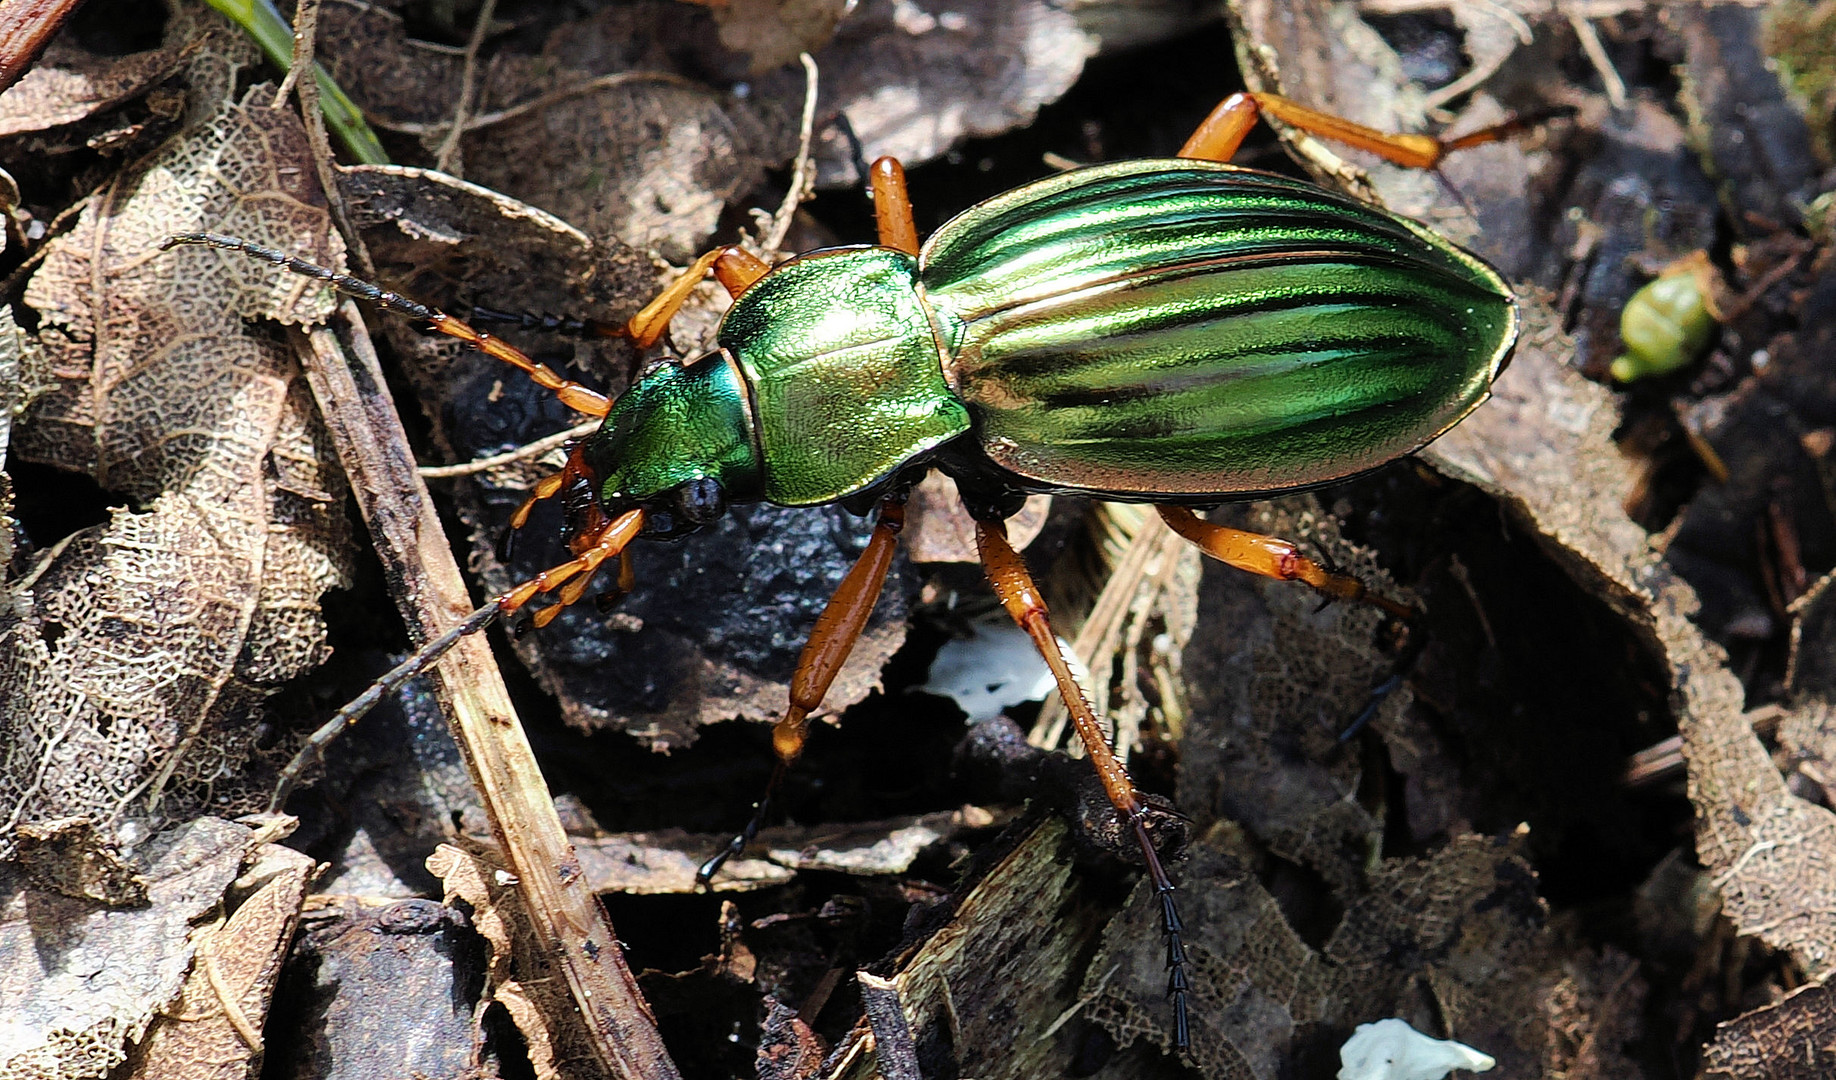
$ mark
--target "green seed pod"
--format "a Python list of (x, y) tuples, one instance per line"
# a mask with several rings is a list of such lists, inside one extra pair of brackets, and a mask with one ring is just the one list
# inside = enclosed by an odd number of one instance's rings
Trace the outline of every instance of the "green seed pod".
[(1685, 367), (1701, 357), (1717, 326), (1710, 299), (1712, 271), (1704, 259), (1689, 259), (1668, 270), (1633, 294), (1621, 313), (1620, 332), (1627, 351), (1611, 363), (1610, 372), (1615, 381), (1624, 382), (1665, 374)]

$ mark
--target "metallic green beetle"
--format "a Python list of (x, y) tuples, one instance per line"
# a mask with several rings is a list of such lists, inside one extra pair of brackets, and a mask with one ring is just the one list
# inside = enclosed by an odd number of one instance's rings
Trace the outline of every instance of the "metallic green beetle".
[[(1483, 403), (1515, 344), (1519, 317), (1510, 287), (1483, 261), (1418, 224), (1304, 182), (1225, 164), (1261, 113), (1409, 166), (1431, 167), (1448, 151), (1499, 139), (1531, 122), (1513, 120), (1448, 143), (1423, 135), (1386, 135), (1264, 93), (1227, 98), (1174, 158), (1092, 166), (1026, 185), (977, 205), (942, 226), (920, 249), (898, 162), (882, 158), (871, 170), (881, 244), (812, 252), (772, 268), (734, 247), (710, 253), (616, 333), (648, 347), (710, 268), (735, 297), (709, 356), (655, 366), (615, 401), (563, 378), (504, 343), (438, 311), (274, 250), (203, 233), (170, 240), (240, 249), (399, 312), (521, 368), (572, 407), (605, 420), (511, 519), (519, 528), (536, 500), (565, 494), (573, 559), (491, 600), (342, 709), (284, 773), (282, 791), (333, 734), (458, 641), (551, 590), (561, 602), (535, 613), (537, 626), (577, 599), (601, 564), (617, 559), (628, 579), (627, 544), (638, 535), (674, 536), (714, 521), (729, 502), (880, 507), (872, 539), (819, 620), (791, 681), (790, 706), (773, 731), (780, 775), (802, 750), (808, 722), (865, 624), (891, 564), (907, 489), (933, 466), (953, 477), (977, 523), (978, 547), (998, 596), (1045, 657), (1107, 796), (1138, 843), (1160, 904), (1177, 1048), (1188, 1045), (1187, 982), (1181, 924), (1149, 824), (1152, 813), (1120, 764), (1061, 652), (1044, 604), (1002, 525), (1031, 491), (1157, 503), (1168, 525), (1211, 555), (1240, 568), (1410, 614), (1410, 610), (1302, 557), (1291, 544), (1203, 521), (1187, 507), (1317, 487), (1368, 471), (1426, 445)], [(765, 816), (770, 789), (744, 832), (700, 869), (703, 884), (749, 841)]]
[(808, 507), (862, 495), (934, 456), (984, 493), (1051, 491), (1134, 501), (1209, 501), (1307, 488), (1347, 478), (1419, 449), (1480, 405), (1510, 352), (1518, 324), (1510, 287), (1483, 261), (1414, 223), (1298, 180), (1208, 162), (1143, 160), (1082, 169), (1024, 186), (974, 207), (938, 229), (915, 257), (882, 246), (821, 250), (780, 265), (739, 296), (720, 327), (717, 352), (682, 367), (660, 366), (618, 400), (583, 450), (607, 512), (652, 502), (694, 481), (715, 481), (726, 499)]

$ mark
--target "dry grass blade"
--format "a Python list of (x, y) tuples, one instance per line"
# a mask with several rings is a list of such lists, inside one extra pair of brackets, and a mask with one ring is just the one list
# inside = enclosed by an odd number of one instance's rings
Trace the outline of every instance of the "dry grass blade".
[[(1140, 714), (1146, 711), (1134, 682), (1138, 667), (1134, 651), (1152, 614), (1168, 606), (1192, 607), (1191, 589), (1178, 598), (1168, 594), (1181, 559), (1196, 566), (1197, 554), (1153, 513), (1132, 505), (1106, 504), (1098, 510), (1098, 529), (1105, 532), (1103, 557), (1114, 565), (1089, 615), (1084, 619), (1072, 644), (1075, 655), (1086, 663), (1092, 675), (1089, 686), (1098, 715), (1115, 722), (1110, 702), (1111, 670), (1120, 664), (1122, 704), (1142, 707), (1129, 709), (1131, 730), (1113, 737), (1118, 754), (1125, 762), (1138, 734)], [(1049, 695), (1027, 739), (1034, 745), (1051, 749), (1063, 741), (1066, 716), (1062, 700)], [(1170, 643), (1175, 654), (1190, 634), (1190, 617), (1173, 620), (1183, 624)]]

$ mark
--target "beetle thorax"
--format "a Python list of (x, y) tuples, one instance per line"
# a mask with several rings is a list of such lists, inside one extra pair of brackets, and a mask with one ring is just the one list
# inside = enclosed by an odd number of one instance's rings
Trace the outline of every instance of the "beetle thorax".
[(736, 300), (721, 326), (720, 345), (735, 360), (750, 389), (767, 501), (796, 506), (833, 502), (865, 489), (969, 427), (968, 413), (944, 381), (941, 350), (927, 308), (917, 288), (917, 262), (912, 256), (888, 248), (866, 247), (818, 251), (780, 265)]

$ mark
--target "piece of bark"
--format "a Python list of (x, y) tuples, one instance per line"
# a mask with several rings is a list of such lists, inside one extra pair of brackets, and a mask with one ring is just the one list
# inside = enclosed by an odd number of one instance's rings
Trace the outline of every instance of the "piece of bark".
[(167, 1008), (131, 1055), (128, 1074), (137, 1080), (238, 1080), (259, 1074), (265, 1049), (262, 1035), (274, 989), (293, 942), (307, 888), (314, 876), (315, 864), (309, 856), (277, 844), (267, 844), (255, 854), (256, 864), (238, 883), (260, 882), (226, 920), (202, 928), (193, 935), (194, 955), (192, 968), (175, 1004)]

